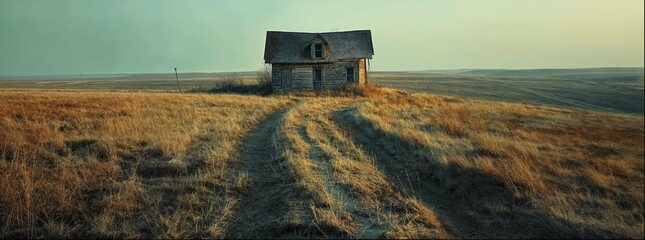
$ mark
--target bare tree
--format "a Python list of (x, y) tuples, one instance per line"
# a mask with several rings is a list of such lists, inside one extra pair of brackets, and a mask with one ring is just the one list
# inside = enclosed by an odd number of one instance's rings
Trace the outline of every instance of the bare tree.
[(270, 66), (270, 65), (265, 64), (264, 66), (259, 69), (256, 73), (256, 75), (257, 91), (262, 94), (270, 94), (272, 91), (272, 70)]
[(215, 82), (215, 88), (216, 88), (222, 91), (232, 91), (239, 88), (243, 85), (242, 76), (238, 73), (233, 73), (226, 75), (219, 81)]
[(265, 66), (257, 70), (256, 75), (256, 83), (246, 83), (245, 85), (244, 79), (240, 73), (230, 73), (223, 76), (217, 81), (214, 83), (214, 87), (210, 89), (206, 90), (207, 91), (215, 93), (222, 92), (231, 92), (243, 94), (255, 94), (266, 95), (272, 92), (271, 72), (271, 68), (266, 64)]
[(259, 69), (256, 73), (256, 79), (257, 83), (261, 88), (266, 87), (270, 87), (272, 82), (272, 73), (271, 69), (268, 64), (263, 66), (263, 67)]

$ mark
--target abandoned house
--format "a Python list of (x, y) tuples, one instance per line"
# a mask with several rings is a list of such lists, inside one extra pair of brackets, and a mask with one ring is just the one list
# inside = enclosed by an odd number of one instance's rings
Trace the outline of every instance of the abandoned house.
[(271, 64), (272, 74), (272, 83), (274, 92), (318, 90), (337, 88), (347, 84), (363, 85), (367, 80), (367, 73), (370, 59), (374, 53), (370, 30), (356, 30), (358, 31), (311, 33), (267, 31), (264, 56), (265, 63)]

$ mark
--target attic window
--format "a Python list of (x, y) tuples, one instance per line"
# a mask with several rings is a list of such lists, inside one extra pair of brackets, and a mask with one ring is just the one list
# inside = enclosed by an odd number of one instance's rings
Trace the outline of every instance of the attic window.
[(314, 57), (317, 58), (322, 58), (323, 56), (323, 51), (322, 44), (314, 44)]

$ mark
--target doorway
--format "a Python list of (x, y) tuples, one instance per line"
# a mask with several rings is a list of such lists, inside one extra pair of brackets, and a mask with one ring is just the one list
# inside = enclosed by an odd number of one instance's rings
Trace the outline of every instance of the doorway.
[(320, 91), (323, 89), (322, 76), (322, 70), (320, 69), (314, 69), (313, 72), (313, 86), (315, 91)]

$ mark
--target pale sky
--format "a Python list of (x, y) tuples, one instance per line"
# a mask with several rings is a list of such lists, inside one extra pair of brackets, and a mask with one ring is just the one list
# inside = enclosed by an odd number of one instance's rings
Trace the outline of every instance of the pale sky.
[(478, 68), (569, 68), (596, 67), (643, 67), (644, 61), (644, 0), (518, 0), (372, 1), (337, 0), (315, 1), (290, 0), (276, 1), (199, 1), (141, 0), (137, 1), (35, 0), (0, 0), (0, 76), (81, 74), (170, 72), (174, 66), (185, 72), (198, 71), (207, 72), (255, 70), (262, 66), (266, 30), (317, 32), (371, 29), (375, 53), (370, 66), (375, 71)]

